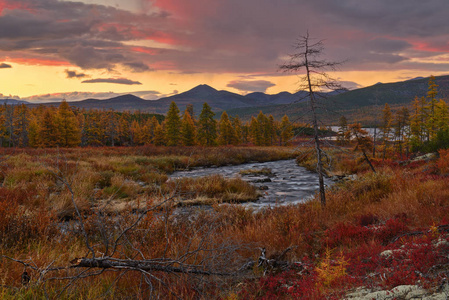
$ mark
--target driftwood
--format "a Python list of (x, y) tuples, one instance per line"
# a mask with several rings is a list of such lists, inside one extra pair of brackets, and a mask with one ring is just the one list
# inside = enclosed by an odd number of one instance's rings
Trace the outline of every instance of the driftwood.
[[(393, 243), (400, 239), (400, 238), (408, 236), (416, 236), (423, 235), (426, 233), (430, 233), (431, 231), (432, 230), (428, 230), (426, 231), (418, 231), (408, 232), (397, 236), (393, 238), (390, 242), (391, 243)], [(449, 232), (449, 225), (441, 225), (437, 227), (438, 232), (441, 233), (445, 232)]]
[(139, 260), (117, 259), (108, 257), (108, 258), (84, 258), (77, 258), (71, 261), (72, 265), (70, 268), (91, 268), (131, 270), (150, 272), (157, 271), (171, 273), (179, 273), (203, 275), (228, 276), (234, 276), (236, 273), (210, 271), (201, 269), (195, 266), (182, 264), (176, 261), (161, 261)]

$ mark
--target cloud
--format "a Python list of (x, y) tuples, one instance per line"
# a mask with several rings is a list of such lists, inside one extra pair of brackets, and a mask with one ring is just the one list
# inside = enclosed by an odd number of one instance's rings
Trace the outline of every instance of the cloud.
[(363, 86), (357, 83), (352, 81), (348, 81), (338, 80), (338, 83), (345, 88), (350, 90), (355, 89), (362, 88)]
[(276, 86), (275, 85), (275, 84), (269, 81), (263, 80), (235, 80), (228, 83), (227, 86), (228, 87), (234, 88), (243, 92), (266, 92), (266, 90), (270, 87)]
[(98, 79), (94, 79), (86, 80), (82, 81), (82, 83), (111, 83), (115, 84), (134, 85), (141, 85), (142, 83), (137, 81), (133, 81), (125, 78), (96, 78)]
[(1, 63), (0, 65), (0, 69), (8, 68), (12, 68), (12, 66), (10, 65), (5, 63)]
[(66, 69), (65, 72), (67, 76), (67, 78), (81, 78), (88, 77), (90, 76), (84, 73), (78, 73), (75, 71), (70, 70)]
[[(441, 66), (422, 64), (419, 59), (449, 52), (449, 24), (446, 20), (449, 9), (449, 0), (414, 1), (406, 0), (379, 0), (375, 1), (333, 0), (281, 0), (277, 1), (241, 0), (212, 1), (208, 0), (187, 1), (183, 0), (141, 0), (142, 11), (131, 11), (104, 5), (88, 4), (84, 1), (32, 0), (0, 0), (2, 4), (0, 19), (0, 58), (13, 56), (19, 51), (30, 62), (69, 64), (85, 69), (100, 69), (111, 71), (123, 67), (134, 72), (146, 72), (156, 70), (165, 70), (183, 74), (202, 73), (267, 74), (275, 71), (285, 55), (291, 52), (291, 46), (297, 36), (309, 30), (312, 36), (325, 40), (326, 56), (329, 60), (349, 60), (341, 69), (345, 71), (356, 70), (422, 69), (438, 70)], [(127, 0), (115, 0), (116, 4), (124, 4)]]
[(133, 71), (134, 72), (140, 72), (149, 71), (150, 69), (151, 68), (147, 65), (143, 63), (139, 62), (126, 62), (122, 64), (127, 67)]

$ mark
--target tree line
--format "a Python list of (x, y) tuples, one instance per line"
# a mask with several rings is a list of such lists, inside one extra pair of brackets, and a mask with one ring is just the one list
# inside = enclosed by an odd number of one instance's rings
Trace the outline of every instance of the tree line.
[[(393, 151), (406, 156), (411, 152), (431, 152), (443, 148), (449, 148), (449, 111), (447, 103), (442, 99), (438, 99), (438, 85), (436, 85), (434, 75), (429, 78), (427, 97), (415, 97), (410, 106), (402, 106), (393, 113), (388, 103), (383, 107), (381, 122), (379, 127), (380, 131), (379, 136), (374, 136), (374, 143), (372, 149), (373, 153), (373, 157), (381, 157), (385, 158), (388, 153)], [(343, 115), (340, 119), (337, 139), (342, 145), (349, 141), (351, 131), (346, 118)]]
[(66, 101), (62, 101), (59, 107), (43, 106), (32, 108), (24, 104), (18, 105), (0, 105), (0, 147), (66, 147), (89, 146), (136, 146), (140, 145), (173, 146), (190, 146), (199, 145), (203, 146), (253, 144), (258, 146), (281, 145), (289, 144), (293, 136), (294, 126), (285, 114), (280, 122), (271, 115), (267, 116), (261, 112), (256, 117), (252, 117), (250, 121), (244, 122), (237, 116), (232, 118), (224, 111), (218, 121), (214, 119), (215, 115), (208, 103), (204, 103), (201, 114), (196, 118), (193, 112), (193, 105), (188, 105), (185, 111), (181, 114), (175, 102), (171, 103), (166, 116), (135, 112), (117, 112), (113, 110), (100, 110), (92, 109), (88, 110), (70, 107)]

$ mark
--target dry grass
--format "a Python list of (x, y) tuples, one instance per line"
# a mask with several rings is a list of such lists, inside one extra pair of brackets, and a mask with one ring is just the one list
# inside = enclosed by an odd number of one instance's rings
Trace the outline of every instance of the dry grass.
[[(135, 210), (157, 202), (157, 197), (172, 195), (182, 204), (213, 204), (209, 210), (199, 210), (194, 214), (170, 216), (167, 222), (160, 211), (148, 214), (136, 230), (129, 234), (132, 246), (122, 245), (124, 253), (138, 247), (147, 258), (180, 256), (189, 247), (200, 244), (208, 237), (207, 245), (239, 245), (241, 257), (257, 259), (260, 252), (258, 247), (266, 247), (269, 253), (279, 252), (291, 246), (290, 260), (302, 260), (306, 257), (315, 260), (325, 254), (328, 245), (327, 232), (336, 230), (341, 223), (359, 225), (369, 219), (380, 225), (400, 216), (411, 230), (449, 222), (449, 177), (445, 176), (447, 171), (446, 156), (442, 155), (439, 161), (401, 167), (388, 161), (376, 161), (377, 175), (367, 171), (348, 155), (335, 156), (336, 171), (347, 173), (358, 172), (360, 180), (340, 183), (327, 192), (327, 206), (323, 209), (317, 200), (293, 206), (274, 207), (256, 213), (237, 205), (218, 205), (218, 203), (246, 201), (257, 196), (257, 190), (239, 178), (225, 179), (220, 176), (167, 180), (167, 171), (199, 165), (225, 164), (224, 157), (232, 157), (232, 162), (262, 159), (264, 149), (255, 149), (255, 158), (249, 155), (251, 149), (219, 148), (200, 153), (198, 148), (168, 149), (166, 154), (155, 148), (129, 148), (130, 157), (123, 157), (126, 149), (71, 149), (63, 152), (65, 163), (57, 162), (60, 152), (40, 152), (36, 150), (25, 150), (18, 153), (8, 150), (7, 167), (2, 167), (4, 184), (0, 189), (0, 254), (25, 259), (32, 257), (38, 265), (44, 266), (54, 261), (54, 265), (66, 265), (70, 259), (87, 255), (80, 232), (63, 233), (54, 226), (58, 216), (73, 215), (73, 205), (70, 200), (70, 195), (54, 175), (55, 170), (60, 169), (76, 191), (76, 200), (85, 213), (86, 228), (94, 241), (101, 245), (101, 228), (116, 230), (116, 221), (121, 220), (123, 228), (135, 221)], [(61, 297), (76, 299), (120, 298), (146, 296), (139, 293), (139, 275), (130, 271), (117, 283), (112, 272), (78, 282)], [(231, 280), (204, 281), (202, 286), (190, 278), (181, 276), (168, 278), (172, 289), (185, 299), (226, 297), (242, 287)], [(0, 297), (7, 299), (20, 298), (44, 298), (41, 285), (19, 289), (22, 266), (4, 258), (0, 262), (0, 283), (9, 287), (0, 287)], [(55, 281), (48, 284), (47, 291), (53, 298), (65, 282)], [(277, 158), (285, 158), (291, 154), (274, 148), (265, 158), (278, 153)], [(221, 263), (237, 264), (236, 257), (222, 256)], [(161, 298), (173, 297), (160, 286), (158, 292)], [(356, 240), (338, 247), (343, 248), (360, 246)], [(92, 210), (104, 210), (105, 215), (88, 214)], [(208, 259), (207, 253), (199, 253), (197, 259)], [(213, 235), (205, 234), (212, 228)], [(347, 167), (345, 161), (351, 162)]]

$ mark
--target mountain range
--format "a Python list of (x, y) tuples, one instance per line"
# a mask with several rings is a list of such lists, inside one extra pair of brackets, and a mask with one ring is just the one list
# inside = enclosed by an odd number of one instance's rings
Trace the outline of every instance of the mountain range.
[[(69, 102), (72, 107), (91, 109), (113, 109), (119, 111), (128, 110), (132, 111), (139, 110), (143, 112), (166, 114), (171, 101), (176, 102), (182, 113), (188, 104), (193, 104), (196, 116), (200, 113), (203, 103), (207, 102), (218, 115), (225, 110), (231, 115), (238, 115), (244, 118), (256, 114), (260, 111), (278, 116), (285, 114), (294, 116), (304, 105), (302, 104), (307, 95), (303, 90), (295, 93), (283, 92), (274, 95), (258, 92), (242, 95), (223, 90), (217, 90), (207, 85), (199, 85), (188, 91), (156, 100), (146, 100), (130, 94), (102, 100), (96, 99)], [(410, 80), (392, 83), (378, 83), (374, 85), (337, 94), (331, 93), (325, 95), (328, 101), (326, 105), (336, 111), (352, 110), (361, 108), (368, 111), (370, 106), (383, 107), (386, 102), (391, 105), (400, 104), (409, 104), (416, 97), (426, 96), (428, 88), (428, 78), (415, 78)], [(449, 75), (434, 77), (438, 87), (438, 98), (449, 99)], [(15, 104), (25, 103), (34, 106), (40, 105), (13, 99), (1, 99), (0, 103)], [(60, 102), (44, 103), (44, 105), (58, 106)]]

